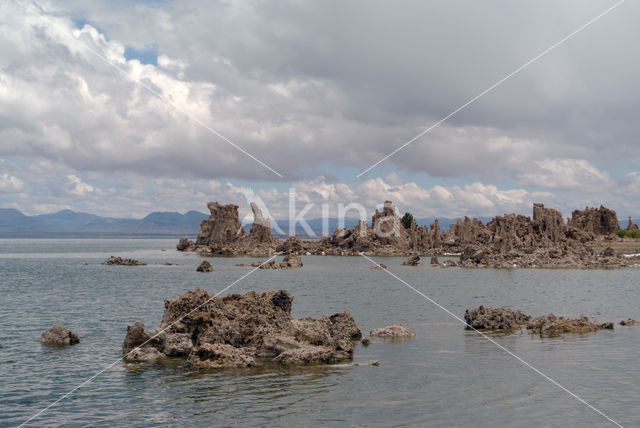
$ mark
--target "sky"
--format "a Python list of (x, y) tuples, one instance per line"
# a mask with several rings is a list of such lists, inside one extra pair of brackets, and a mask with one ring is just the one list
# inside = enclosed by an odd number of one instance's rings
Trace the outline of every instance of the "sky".
[(4, 0), (0, 2), (0, 207), (18, 209), (30, 215), (69, 209), (116, 217), (141, 217), (153, 211), (206, 211), (207, 201), (239, 204), (242, 214), (248, 212), (246, 192), (262, 199), (276, 219), (288, 215), (290, 187), (296, 190), (298, 209), (311, 202), (310, 217), (320, 214), (321, 204), (358, 203), (372, 209), (388, 198), (417, 217), (491, 216), (514, 212), (530, 215), (532, 202), (542, 202), (570, 216), (572, 210), (603, 204), (618, 211), (619, 218), (640, 217), (640, 97), (639, 2), (624, 2), (362, 176), (357, 175), (612, 6), (617, 1), (589, 0), (483, 1), (271, 1), (55, 1)]

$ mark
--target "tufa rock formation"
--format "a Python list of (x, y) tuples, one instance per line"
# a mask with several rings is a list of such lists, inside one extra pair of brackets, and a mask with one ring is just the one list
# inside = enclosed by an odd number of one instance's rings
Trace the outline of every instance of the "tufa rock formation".
[(590, 320), (583, 315), (574, 319), (562, 317), (557, 317), (551, 314), (534, 318), (519, 311), (503, 308), (488, 308), (481, 306), (476, 309), (466, 309), (464, 317), (467, 324), (467, 329), (486, 330), (500, 330), (505, 332), (509, 332), (525, 326), (530, 333), (546, 337), (551, 337), (566, 333), (586, 333), (598, 331), (604, 329), (614, 329), (613, 322), (598, 323)]
[(302, 261), (300, 257), (294, 254), (287, 254), (280, 263), (276, 263), (274, 259), (268, 262), (260, 261), (253, 262), (249, 264), (244, 263), (236, 264), (236, 266), (247, 267), (257, 267), (261, 269), (284, 269), (299, 268), (303, 266)]
[[(500, 268), (529, 267), (547, 268), (560, 267), (588, 268), (626, 266), (635, 263), (611, 252), (595, 252), (590, 244), (603, 239), (614, 239), (608, 236), (598, 238), (591, 230), (602, 233), (606, 230), (611, 230), (617, 222), (615, 212), (603, 207), (598, 210), (592, 209), (574, 212), (574, 219), (569, 223), (582, 225), (578, 228), (565, 224), (562, 214), (555, 209), (545, 208), (543, 204), (533, 204), (533, 220), (526, 216), (511, 214), (496, 217), (486, 225), (485, 231), (475, 230), (476, 241), (459, 250), (461, 255), (459, 264), (448, 264), (466, 267), (496, 267)], [(468, 230), (481, 229), (480, 223), (469, 222)], [(594, 223), (594, 213), (598, 213), (598, 223)], [(456, 233), (454, 228), (454, 240), (458, 239)]]
[(429, 228), (418, 226), (413, 220), (408, 228), (401, 225), (401, 217), (396, 214), (395, 207), (391, 201), (385, 201), (382, 210), (376, 210), (372, 218), (372, 224), (370, 228), (366, 221), (360, 220), (354, 229), (339, 228), (334, 231), (331, 237), (320, 241), (315, 246), (312, 242), (307, 250), (313, 254), (318, 254), (322, 252), (329, 255), (357, 255), (361, 252), (369, 255), (388, 256), (396, 256), (407, 255), (413, 252), (425, 252), (432, 248), (433, 236), (439, 237), (439, 230), (430, 232)]
[(639, 230), (638, 226), (635, 224), (633, 222), (631, 217), (628, 217), (628, 224), (626, 230), (629, 231), (635, 231)]
[(176, 246), (177, 251), (195, 251), (195, 242), (189, 240), (189, 239), (185, 238), (181, 238)]
[(509, 330), (517, 328), (529, 321), (530, 317), (519, 311), (502, 308), (487, 308), (480, 306), (476, 309), (466, 309), (464, 317), (468, 329), (487, 330)]
[(280, 268), (283, 269), (298, 268), (303, 266), (302, 260), (299, 256), (292, 254), (288, 254), (286, 255), (285, 255), (281, 263), (280, 264)]
[(124, 259), (120, 257), (117, 257), (111, 256), (102, 264), (107, 265), (111, 265), (134, 266), (143, 266), (147, 264), (145, 263), (137, 260), (131, 259)]
[(608, 235), (616, 232), (619, 228), (616, 212), (602, 206), (598, 209), (588, 207), (583, 210), (577, 210), (573, 211), (572, 216), (569, 222), (569, 226), (596, 235)]
[(247, 367), (271, 362), (287, 365), (336, 362), (352, 358), (355, 341), (362, 336), (349, 310), (324, 316), (320, 319), (306, 318), (296, 320), (291, 317), (292, 297), (287, 291), (251, 292), (244, 295), (231, 294), (221, 298), (209, 295), (205, 290), (197, 289), (172, 300), (165, 301), (165, 312), (158, 330), (146, 331), (141, 320), (127, 327), (127, 333), (122, 345), (123, 358), (128, 361), (155, 361), (173, 357), (185, 357), (194, 368)]
[(55, 324), (41, 334), (41, 343), (46, 345), (55, 346), (65, 346), (74, 344), (79, 343), (79, 336), (76, 331), (71, 331), (67, 326), (60, 324)]
[(210, 247), (212, 251), (221, 250), (224, 246), (235, 243), (246, 234), (246, 232), (239, 221), (238, 210), (239, 207), (235, 204), (221, 205), (216, 202), (211, 202), (206, 205), (210, 211), (210, 216), (207, 220), (203, 220), (201, 224), (201, 229), (197, 237), (195, 244), (196, 247)]
[(201, 223), (201, 229), (195, 242), (182, 238), (178, 243), (176, 247), (178, 251), (195, 251), (200, 253), (227, 256), (248, 255), (258, 257), (269, 256), (273, 254), (280, 241), (272, 235), (269, 220), (264, 218), (261, 211), (256, 204), (252, 202), (251, 206), (254, 216), (254, 220), (251, 230), (248, 234), (239, 221), (238, 206), (233, 204), (221, 205), (216, 202), (211, 202), (207, 205), (211, 214), (209, 218)]
[[(276, 251), (288, 254), (342, 255), (397, 256), (431, 256), (461, 254), (459, 262), (447, 260), (439, 266), (510, 268), (519, 267), (542, 268), (592, 268), (630, 266), (637, 263), (638, 259), (602, 252), (603, 243), (619, 239), (613, 233), (619, 230), (615, 211), (603, 207), (574, 211), (567, 224), (559, 211), (537, 203), (533, 205), (533, 218), (512, 213), (496, 217), (487, 223), (467, 217), (460, 219), (445, 232), (441, 232), (438, 219), (428, 227), (418, 226), (413, 219), (408, 226), (403, 225), (392, 202), (386, 200), (381, 209), (375, 211), (370, 224), (361, 219), (353, 229), (338, 228), (329, 236), (317, 241), (301, 241), (294, 235), (283, 242), (272, 236), (269, 219), (264, 219), (256, 204), (251, 205), (254, 215), (254, 222), (250, 232), (246, 234), (238, 219), (238, 206), (208, 203), (211, 214), (210, 219), (204, 220), (196, 243), (182, 238), (177, 246), (178, 250), (230, 256), (243, 255), (258, 257), (272, 256)], [(280, 267), (273, 262), (264, 268)]]
[(369, 335), (372, 337), (389, 337), (393, 338), (408, 337), (414, 337), (416, 333), (412, 331), (405, 327), (400, 324), (396, 324), (388, 326), (382, 328), (378, 328), (371, 330)]
[(414, 255), (407, 258), (407, 259), (403, 261), (402, 265), (409, 266), (416, 266), (420, 265), (420, 258), (418, 255)]
[(204, 261), (197, 267), (196, 271), (201, 272), (213, 272), (214, 269), (213, 268), (209, 261)]
[(551, 337), (566, 333), (585, 333), (594, 332), (603, 329), (613, 329), (613, 323), (609, 322), (601, 323), (596, 323), (591, 321), (583, 315), (576, 319), (572, 319), (561, 317), (557, 317), (552, 314), (539, 317), (530, 320), (527, 324), (527, 328), (532, 333), (542, 336)]

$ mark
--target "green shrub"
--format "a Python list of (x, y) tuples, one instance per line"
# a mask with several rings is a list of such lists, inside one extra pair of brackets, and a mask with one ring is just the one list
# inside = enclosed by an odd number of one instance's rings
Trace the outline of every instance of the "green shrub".
[(640, 238), (640, 230), (636, 230), (630, 231), (621, 229), (616, 232), (616, 236), (623, 238), (623, 237), (627, 237), (636, 239)]
[(408, 229), (410, 228), (414, 220), (414, 218), (412, 214), (407, 212), (408, 213), (405, 213), (401, 220), (404, 227)]

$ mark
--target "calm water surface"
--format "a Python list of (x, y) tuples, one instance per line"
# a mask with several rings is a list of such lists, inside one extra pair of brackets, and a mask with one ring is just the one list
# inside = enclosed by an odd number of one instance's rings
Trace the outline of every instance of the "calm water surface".
[[(294, 295), (294, 317), (315, 316), (350, 308), (363, 332), (400, 321), (417, 332), (416, 338), (399, 342), (376, 340), (367, 349), (358, 344), (353, 361), (380, 360), (380, 367), (348, 365), (214, 371), (193, 371), (182, 363), (147, 365), (119, 363), (33, 421), (32, 425), (103, 426), (266, 425), (270, 426), (347, 425), (382, 426), (528, 426), (607, 425), (608, 421), (485, 339), (463, 329), (459, 322), (381, 270), (371, 270), (365, 258), (303, 257), (304, 268), (290, 271), (257, 271), (233, 287), (229, 292), (285, 288)], [(199, 287), (216, 294), (249, 270), (233, 265), (253, 259), (211, 259), (215, 272), (205, 275), (194, 270), (201, 260), (197, 255), (175, 252), (176, 240), (138, 239), (18, 240), (0, 239), (0, 426), (16, 426), (120, 357), (126, 326), (139, 319), (152, 329), (158, 325), (163, 313), (163, 301)], [(570, 270), (478, 270), (402, 267), (400, 258), (376, 258), (388, 265), (391, 271), (459, 316), (470, 306), (510, 306), (530, 314), (587, 315), (603, 320), (640, 319), (639, 269), (586, 271)], [(640, 329), (616, 326), (616, 330), (546, 339), (523, 334), (495, 335), (494, 339), (624, 426), (640, 426)], [(68, 325), (80, 334), (82, 343), (61, 350), (39, 345), (40, 333), (57, 321)], [(151, 264), (143, 267), (106, 266), (99, 264), (111, 255), (136, 258)], [(181, 265), (161, 266), (166, 261)]]

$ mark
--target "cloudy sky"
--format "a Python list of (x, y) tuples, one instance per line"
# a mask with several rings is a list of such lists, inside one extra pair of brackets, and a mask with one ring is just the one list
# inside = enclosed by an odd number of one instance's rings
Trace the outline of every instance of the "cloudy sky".
[(247, 210), (244, 193), (247, 188), (266, 202), (275, 217), (287, 214), (288, 188), (295, 186), (300, 204), (359, 202), (370, 208), (388, 198), (418, 216), (494, 215), (512, 211), (529, 214), (534, 200), (556, 207), (568, 215), (574, 209), (603, 204), (617, 210), (620, 217), (640, 215), (640, 49), (639, 2), (626, 1), (360, 178), (359, 173), (615, 4), (605, 0), (465, 1), (274, 1), (268, 2), (188, 1), (0, 1), (0, 207), (15, 207), (30, 215), (67, 208), (112, 216), (143, 216), (152, 211), (206, 211), (206, 201), (235, 202)]

